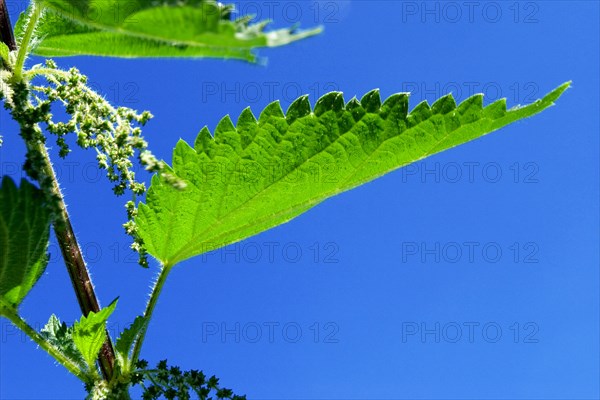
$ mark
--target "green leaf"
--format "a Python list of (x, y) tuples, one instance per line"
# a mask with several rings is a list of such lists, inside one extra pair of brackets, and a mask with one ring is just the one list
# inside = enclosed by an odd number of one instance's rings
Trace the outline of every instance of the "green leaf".
[(10, 64), (9, 60), (9, 56), (10, 50), (6, 44), (2, 42), (0, 42), (0, 57), (5, 66)]
[(89, 368), (93, 369), (100, 350), (106, 339), (106, 330), (105, 325), (107, 320), (113, 312), (119, 299), (115, 299), (108, 307), (104, 308), (97, 313), (90, 312), (87, 317), (82, 317), (79, 321), (74, 324), (72, 337), (77, 348), (81, 353)]
[[(176, 1), (134, 0), (125, 2), (118, 0), (37, 0), (48, 11), (42, 18), (36, 30), (39, 41), (33, 53), (49, 57), (84, 55), (123, 57), (206, 57), (239, 59), (253, 62), (257, 59), (252, 49), (260, 47), (272, 47), (284, 45), (320, 33), (320, 28), (295, 32), (293, 28), (264, 32), (267, 21), (251, 24), (246, 16), (231, 22), (232, 6), (224, 5), (212, 0), (188, 0)], [(22, 30), (28, 14), (24, 13), (19, 20), (17, 34)]]
[(40, 332), (41, 336), (43, 337), (62, 352), (63, 354), (74, 362), (83, 370), (87, 369), (87, 365), (81, 353), (76, 346), (73, 339), (73, 327), (67, 327), (66, 323), (60, 321), (58, 317), (54, 315), (52, 315), (46, 325)]
[(43, 274), (48, 261), (47, 251), (51, 218), (49, 212), (45, 206), (43, 193), (29, 182), (23, 179), (18, 189), (10, 177), (4, 176), (0, 185), (0, 296), (7, 302), (17, 307)]
[(381, 104), (378, 91), (369, 92), (359, 102), (356, 98), (345, 104), (341, 93), (328, 93), (318, 100), (312, 113), (306, 96), (299, 98), (289, 107), (286, 118), (277, 101), (266, 107), (257, 121), (249, 109), (243, 111), (235, 127), (227, 116), (218, 125), (213, 138), (206, 127), (201, 131), (192, 147), (180, 140), (174, 151), (172, 172), (187, 183), (185, 191), (175, 189), (162, 178), (154, 175), (145, 204), (140, 204), (137, 222), (140, 236), (150, 254), (167, 266), (246, 238), (288, 221), (330, 197), (365, 183), (403, 166), (489, 133), (517, 120), (531, 116), (552, 105), (571, 84), (565, 83), (541, 99), (527, 106), (507, 110), (504, 98), (483, 108), (482, 95), (471, 96), (458, 106), (450, 94), (430, 105), (423, 101), (408, 114), (408, 93), (395, 94)]
[(123, 368), (124, 370), (128, 370), (130, 366), (130, 362), (129, 355), (132, 348), (139, 336), (140, 332), (146, 328), (148, 320), (142, 316), (138, 316), (128, 328), (123, 331), (116, 343), (115, 347), (117, 359), (119, 363)]

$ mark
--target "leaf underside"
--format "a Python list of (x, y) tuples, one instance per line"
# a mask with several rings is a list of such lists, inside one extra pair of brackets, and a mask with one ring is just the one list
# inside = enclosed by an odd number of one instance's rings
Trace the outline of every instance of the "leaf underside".
[[(280, 46), (320, 33), (320, 28), (296, 32), (292, 28), (264, 32), (267, 21), (251, 24), (247, 16), (233, 21), (229, 19), (233, 8), (210, 0), (157, 1), (153, 0), (37, 0), (47, 10), (37, 28), (37, 36), (41, 39), (33, 51), (36, 55), (50, 57), (89, 55), (119, 57), (198, 57), (229, 58), (255, 62), (254, 48)], [(16, 32), (18, 38), (22, 32), (27, 17), (25, 12), (17, 23)]]
[(235, 127), (228, 116), (218, 124), (213, 138), (206, 127), (199, 133), (193, 148), (183, 141), (178, 141), (173, 154), (173, 173), (187, 183), (186, 190), (177, 190), (157, 175), (153, 177), (145, 204), (140, 204), (137, 222), (140, 236), (150, 254), (168, 266), (246, 238), (288, 221), (330, 197), (360, 185), (401, 167), (442, 151), (477, 138), (518, 120), (529, 117), (552, 105), (571, 84), (566, 82), (540, 100), (526, 106), (507, 110), (505, 98), (483, 107), (483, 95), (472, 96), (457, 106), (451, 95), (444, 96), (430, 106), (424, 101), (408, 113), (408, 93), (392, 95), (382, 105), (378, 91), (370, 91), (360, 101), (353, 99), (346, 104), (341, 93), (333, 92), (321, 97), (312, 111), (307, 96), (297, 99), (284, 115), (277, 101), (266, 107), (257, 121), (249, 109), (243, 111)]
[(129, 367), (128, 363), (129, 359), (129, 354), (141, 331), (145, 329), (147, 324), (147, 318), (141, 316), (137, 316), (130, 326), (124, 330), (116, 342), (115, 347), (116, 355), (119, 362), (123, 367)]
[(45, 206), (42, 192), (26, 180), (22, 180), (18, 189), (10, 177), (6, 176), (2, 180), (0, 187), (0, 297), (16, 308), (42, 275), (47, 264), (47, 250), (49, 237), (50, 215)]
[(66, 322), (61, 322), (57, 316), (52, 315), (49, 320), (40, 333), (43, 337), (62, 352), (66, 356), (78, 365), (83, 371), (88, 367), (81, 353), (76, 346), (73, 340), (73, 327), (67, 327)]
[(74, 324), (72, 336), (75, 345), (83, 357), (90, 368), (93, 368), (101, 348), (106, 339), (106, 333), (105, 326), (106, 322), (116, 307), (117, 301), (115, 300), (108, 306), (102, 309), (98, 313), (90, 312), (87, 316), (82, 317), (79, 321)]

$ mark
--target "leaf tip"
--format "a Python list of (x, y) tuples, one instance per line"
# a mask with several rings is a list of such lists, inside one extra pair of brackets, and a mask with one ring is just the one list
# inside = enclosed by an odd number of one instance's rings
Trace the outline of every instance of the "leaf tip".
[(222, 118), (215, 129), (215, 137), (216, 137), (226, 132), (235, 132), (236, 130), (235, 126), (232, 121), (230, 115), (226, 115), (226, 116)]
[(309, 99), (308, 95), (303, 95), (294, 101), (288, 108), (286, 113), (286, 117), (288, 124), (292, 124), (296, 119), (309, 115), (311, 112), (311, 108)]
[(251, 127), (251, 126), (255, 126), (258, 122), (256, 118), (250, 108), (251, 107), (246, 107), (241, 113), (238, 118), (237, 123), (237, 129)]
[(374, 113), (378, 112), (381, 107), (380, 89), (373, 89), (365, 94), (361, 99), (360, 102), (365, 111), (370, 113)]
[(279, 100), (276, 100), (267, 105), (261, 113), (259, 117), (259, 122), (267, 121), (266, 120), (271, 117), (278, 118), (286, 118), (281, 107)]
[(392, 114), (395, 118), (402, 119), (406, 118), (408, 111), (409, 100), (410, 92), (401, 92), (392, 95), (385, 100), (381, 107), (382, 113), (388, 115)]
[(570, 80), (569, 80), (556, 88), (545, 96), (543, 100), (545, 100), (553, 103), (561, 97), (564, 92), (568, 89), (570, 89), (572, 85), (572, 81)]
[[(431, 112), (434, 114), (445, 114), (453, 110), (457, 107), (456, 102), (451, 92), (449, 94), (442, 96), (431, 105)], [(477, 98), (478, 95), (472, 96), (463, 103), (468, 103), (470, 98), (472, 100)], [(481, 94), (479, 97), (482, 99)]]
[(344, 108), (344, 102), (343, 93), (338, 91), (334, 91), (326, 94), (317, 100), (314, 110), (315, 115), (319, 116), (328, 111), (333, 111), (338, 112)]
[(207, 153), (210, 148), (213, 144), (213, 137), (210, 132), (207, 126), (204, 126), (200, 131), (195, 140), (194, 145), (194, 149), (199, 153), (203, 152)]

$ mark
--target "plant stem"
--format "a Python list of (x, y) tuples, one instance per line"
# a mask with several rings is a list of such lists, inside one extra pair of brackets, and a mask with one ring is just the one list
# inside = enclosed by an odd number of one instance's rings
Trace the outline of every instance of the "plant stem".
[(146, 325), (140, 333), (139, 337), (135, 343), (132, 355), (132, 365), (135, 365), (139, 357), (147, 329), (153, 314), (155, 307), (168, 275), (173, 266), (166, 264), (162, 266), (162, 267), (154, 287), (153, 288), (147, 305), (144, 313), (144, 317), (146, 320)]
[(25, 60), (27, 57), (30, 43), (33, 36), (34, 31), (40, 16), (41, 16), (42, 8), (38, 5), (36, 1), (31, 1), (31, 11), (29, 15), (29, 20), (21, 42), (21, 46), (18, 52), (14, 70), (14, 76), (16, 80), (22, 80), (22, 72)]
[(4, 43), (8, 46), (9, 50), (13, 51), (17, 48), (8, 11), (5, 0), (0, 0), (0, 37)]
[[(54, 230), (79, 304), (83, 315), (86, 316), (91, 312), (99, 312), (100, 308), (89, 273), (81, 252), (80, 247), (74, 233), (66, 207), (63, 196), (61, 191), (45, 145), (42, 143), (37, 143), (37, 150), (43, 155), (44, 161), (43, 171), (47, 177), (50, 177), (52, 181), (52, 192), (59, 200), (58, 204), (59, 212), (53, 224)], [(104, 378), (109, 381), (112, 376), (114, 365), (115, 355), (110, 336), (107, 331), (107, 339), (100, 352), (100, 365)]]
[[(89, 273), (73, 230), (61, 190), (48, 153), (45, 144), (39, 140), (34, 143), (26, 143), (28, 150), (32, 148), (42, 157), (40, 184), (43, 178), (50, 180), (51, 184), (50, 190), (53, 197), (57, 199), (58, 211), (53, 223), (54, 230), (72, 283), (83, 315), (87, 316), (90, 312), (99, 312), (100, 308)], [(23, 82), (23, 66), (28, 53), (29, 45), (42, 10), (37, 3), (33, 1), (29, 20), (21, 42), (15, 66), (13, 79), (17, 82)], [(114, 350), (107, 330), (107, 339), (102, 348), (99, 355), (100, 367), (105, 380), (110, 380), (113, 374), (115, 358)], [(7, 12), (4, 16), (0, 14), (0, 32), (10, 29), (12, 31)], [(15, 104), (15, 108), (27, 109), (28, 98), (19, 100), (24, 104)], [(2, 40), (10, 46), (6, 41), (8, 37), (3, 34)], [(29, 127), (21, 126), (22, 130)], [(0, 6), (5, 4), (3, 0)]]
[(57, 348), (42, 336), (24, 320), (20, 317), (16, 311), (12, 308), (0, 306), (1, 314), (7, 318), (18, 328), (25, 333), (44, 350), (74, 375), (85, 383), (89, 383), (92, 379), (85, 374), (73, 361), (68, 358)]

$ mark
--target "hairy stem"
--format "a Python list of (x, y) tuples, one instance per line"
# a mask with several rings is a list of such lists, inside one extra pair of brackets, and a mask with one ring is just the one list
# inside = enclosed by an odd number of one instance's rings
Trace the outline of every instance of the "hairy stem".
[[(39, 156), (39, 175), (37, 179), (42, 187), (50, 191), (49, 195), (55, 199), (57, 211), (53, 224), (54, 230), (72, 283), (83, 315), (87, 316), (90, 312), (99, 312), (100, 308), (89, 273), (73, 230), (61, 190), (46, 147), (42, 140), (37, 139), (33, 135), (26, 143), (28, 150), (32, 151)], [(24, 96), (14, 96), (13, 115), (18, 114), (23, 115), (27, 114), (26, 110), (30, 107), (28, 96), (27, 82), (23, 80), (23, 66), (28, 53), (28, 48), (41, 12), (40, 6), (34, 0), (27, 27), (21, 42), (14, 71), (13, 82), (24, 82), (23, 92)], [(102, 372), (105, 379), (110, 380), (113, 374), (115, 358), (114, 349), (107, 331), (107, 339), (100, 352), (99, 359)], [(35, 122), (22, 122), (26, 119), (15, 118), (21, 122), (21, 132), (34, 132), (40, 129)], [(1, 18), (0, 23), (0, 32), (11, 28), (9, 18)], [(7, 37), (3, 35), (2, 40), (6, 42)], [(24, 135), (25, 139), (31, 135)]]
[(0, 0), (0, 37), (2, 40), (8, 47), (11, 51), (16, 50), (17, 47), (8, 11), (5, 0)]
[[(59, 184), (50, 160), (46, 146), (42, 143), (36, 143), (36, 149), (43, 157), (44, 163), (42, 167), (44, 175), (52, 180), (52, 195), (57, 198), (59, 211), (53, 224), (55, 234), (69, 274), (79, 304), (83, 315), (87, 316), (90, 312), (99, 312), (100, 308), (89, 273), (81, 252), (80, 247), (74, 233)], [(105, 379), (110, 380), (113, 374), (115, 355), (110, 336), (107, 330), (107, 339), (100, 352), (100, 366)]]
[(132, 355), (132, 364), (135, 365), (140, 355), (141, 350), (145, 337), (146, 332), (153, 314), (157, 302), (172, 266), (167, 264), (162, 267), (156, 282), (153, 288), (147, 305), (144, 313), (144, 317), (146, 320), (146, 325), (140, 333), (139, 337), (135, 343)]
[(92, 379), (79, 368), (73, 361), (68, 358), (57, 348), (49, 342), (23, 319), (18, 314), (13, 308), (0, 306), (0, 315), (2, 315), (9, 319), (14, 325), (27, 335), (44, 350), (74, 375), (85, 383), (89, 383)]
[(21, 80), (22, 76), (21, 76), (25, 60), (27, 57), (30, 43), (33, 36), (34, 31), (40, 16), (41, 16), (42, 10), (41, 6), (39, 6), (35, 0), (31, 4), (31, 11), (29, 15), (29, 20), (21, 42), (21, 46), (18, 52), (14, 70), (14, 76), (16, 80)]

